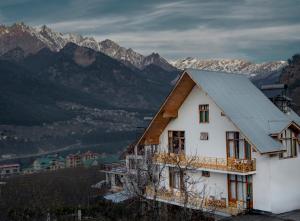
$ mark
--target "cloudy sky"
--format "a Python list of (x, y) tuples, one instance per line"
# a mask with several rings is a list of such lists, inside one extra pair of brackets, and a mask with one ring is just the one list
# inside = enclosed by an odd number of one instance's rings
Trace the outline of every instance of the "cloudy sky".
[(18, 21), (23, 21), (30, 25), (38, 26), (45, 24), (54, 29), (61, 32), (72, 32), (95, 37), (100, 40), (108, 38), (126, 47), (130, 47), (143, 54), (148, 54), (154, 51), (169, 59), (181, 58), (189, 56), (203, 58), (238, 58), (249, 59), (253, 61), (284, 60), (296, 53), (300, 53), (300, 0), (190, 0), (183, 1), (169, 0), (83, 0), (0, 0), (0, 23), (9, 24)]

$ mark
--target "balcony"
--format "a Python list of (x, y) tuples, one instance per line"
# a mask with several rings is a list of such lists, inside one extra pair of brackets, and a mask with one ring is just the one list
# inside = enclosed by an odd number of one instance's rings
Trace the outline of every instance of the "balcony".
[(126, 174), (127, 170), (126, 164), (125, 161), (123, 161), (116, 163), (104, 164), (101, 169), (100, 172), (106, 173), (121, 174)]
[(188, 156), (183, 154), (165, 153), (155, 153), (153, 159), (154, 163), (164, 164), (168, 164), (178, 166), (191, 168), (195, 169), (212, 170), (222, 171), (232, 173), (248, 173), (256, 171), (256, 159), (250, 160), (230, 158), (203, 157), (197, 156)]
[(226, 198), (219, 199), (215, 199), (212, 197), (203, 197), (195, 195), (197, 194), (189, 195), (187, 198), (185, 192), (163, 189), (159, 189), (155, 192), (151, 186), (147, 186), (145, 193), (147, 198), (156, 200), (172, 204), (181, 206), (185, 206), (193, 209), (201, 209), (205, 211), (212, 212), (218, 212), (227, 214), (236, 215), (243, 212), (245, 209), (239, 206), (239, 204), (229, 204), (227, 207)]

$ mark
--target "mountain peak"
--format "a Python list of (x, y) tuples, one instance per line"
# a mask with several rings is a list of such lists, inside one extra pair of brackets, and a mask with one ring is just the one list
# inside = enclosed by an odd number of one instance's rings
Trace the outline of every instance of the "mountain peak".
[[(109, 39), (99, 42), (94, 37), (87, 37), (76, 34), (70, 33), (63, 34), (59, 32), (54, 31), (46, 25), (42, 25), (40, 28), (36, 28), (28, 26), (24, 22), (19, 22), (10, 27), (0, 26), (0, 55), (1, 55), (17, 47), (21, 47), (24, 51), (25, 55), (32, 53), (36, 53), (45, 47), (55, 52), (60, 50), (67, 46), (64, 50), (68, 49), (69, 50), (76, 45), (67, 45), (68, 43), (72, 43), (81, 46), (92, 49), (98, 52), (101, 52), (111, 57), (120, 61), (126, 65), (132, 67), (132, 65), (137, 68), (142, 69), (153, 62), (157, 65), (162, 65), (163, 68), (170, 65), (163, 59), (156, 53), (146, 57), (130, 48), (128, 49)], [(159, 60), (164, 60), (163, 62), (155, 62)]]

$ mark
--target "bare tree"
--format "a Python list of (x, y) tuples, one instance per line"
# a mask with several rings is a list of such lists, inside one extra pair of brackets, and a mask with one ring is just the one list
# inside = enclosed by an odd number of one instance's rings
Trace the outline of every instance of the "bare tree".
[[(182, 217), (186, 220), (192, 220), (192, 211), (196, 209), (202, 211), (207, 205), (207, 196), (206, 185), (201, 177), (197, 178), (191, 174), (196, 171), (195, 170), (194, 166), (197, 160), (197, 156), (187, 157), (185, 155), (169, 153), (158, 153), (154, 151), (154, 147), (141, 158), (139, 163), (137, 163), (134, 171), (129, 170), (127, 184), (128, 182), (128, 190), (135, 196), (137, 200), (144, 203), (147, 207), (151, 215), (150, 216), (152, 220), (156, 220), (161, 214), (161, 207), (158, 202), (162, 197), (166, 196), (171, 198), (174, 197), (177, 204), (183, 207)], [(170, 168), (176, 171), (180, 177), (180, 185), (177, 192), (166, 189), (167, 172)], [(212, 212), (215, 210), (214, 206), (210, 204), (209, 211)]]

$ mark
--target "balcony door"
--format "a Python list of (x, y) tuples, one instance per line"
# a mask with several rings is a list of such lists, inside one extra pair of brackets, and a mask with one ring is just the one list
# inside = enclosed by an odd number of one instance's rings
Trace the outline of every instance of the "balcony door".
[(185, 132), (183, 131), (168, 131), (168, 145), (169, 153), (173, 153), (178, 154), (184, 153), (185, 149)]
[(245, 139), (241, 137), (239, 132), (226, 132), (226, 136), (227, 152), (227, 157), (229, 158), (242, 159), (246, 159), (251, 160), (251, 146)]
[(249, 209), (253, 208), (253, 199), (252, 180), (252, 176), (250, 175), (246, 176), (234, 175), (228, 175), (228, 197), (229, 203), (233, 206), (238, 206), (237, 203), (245, 209)]

